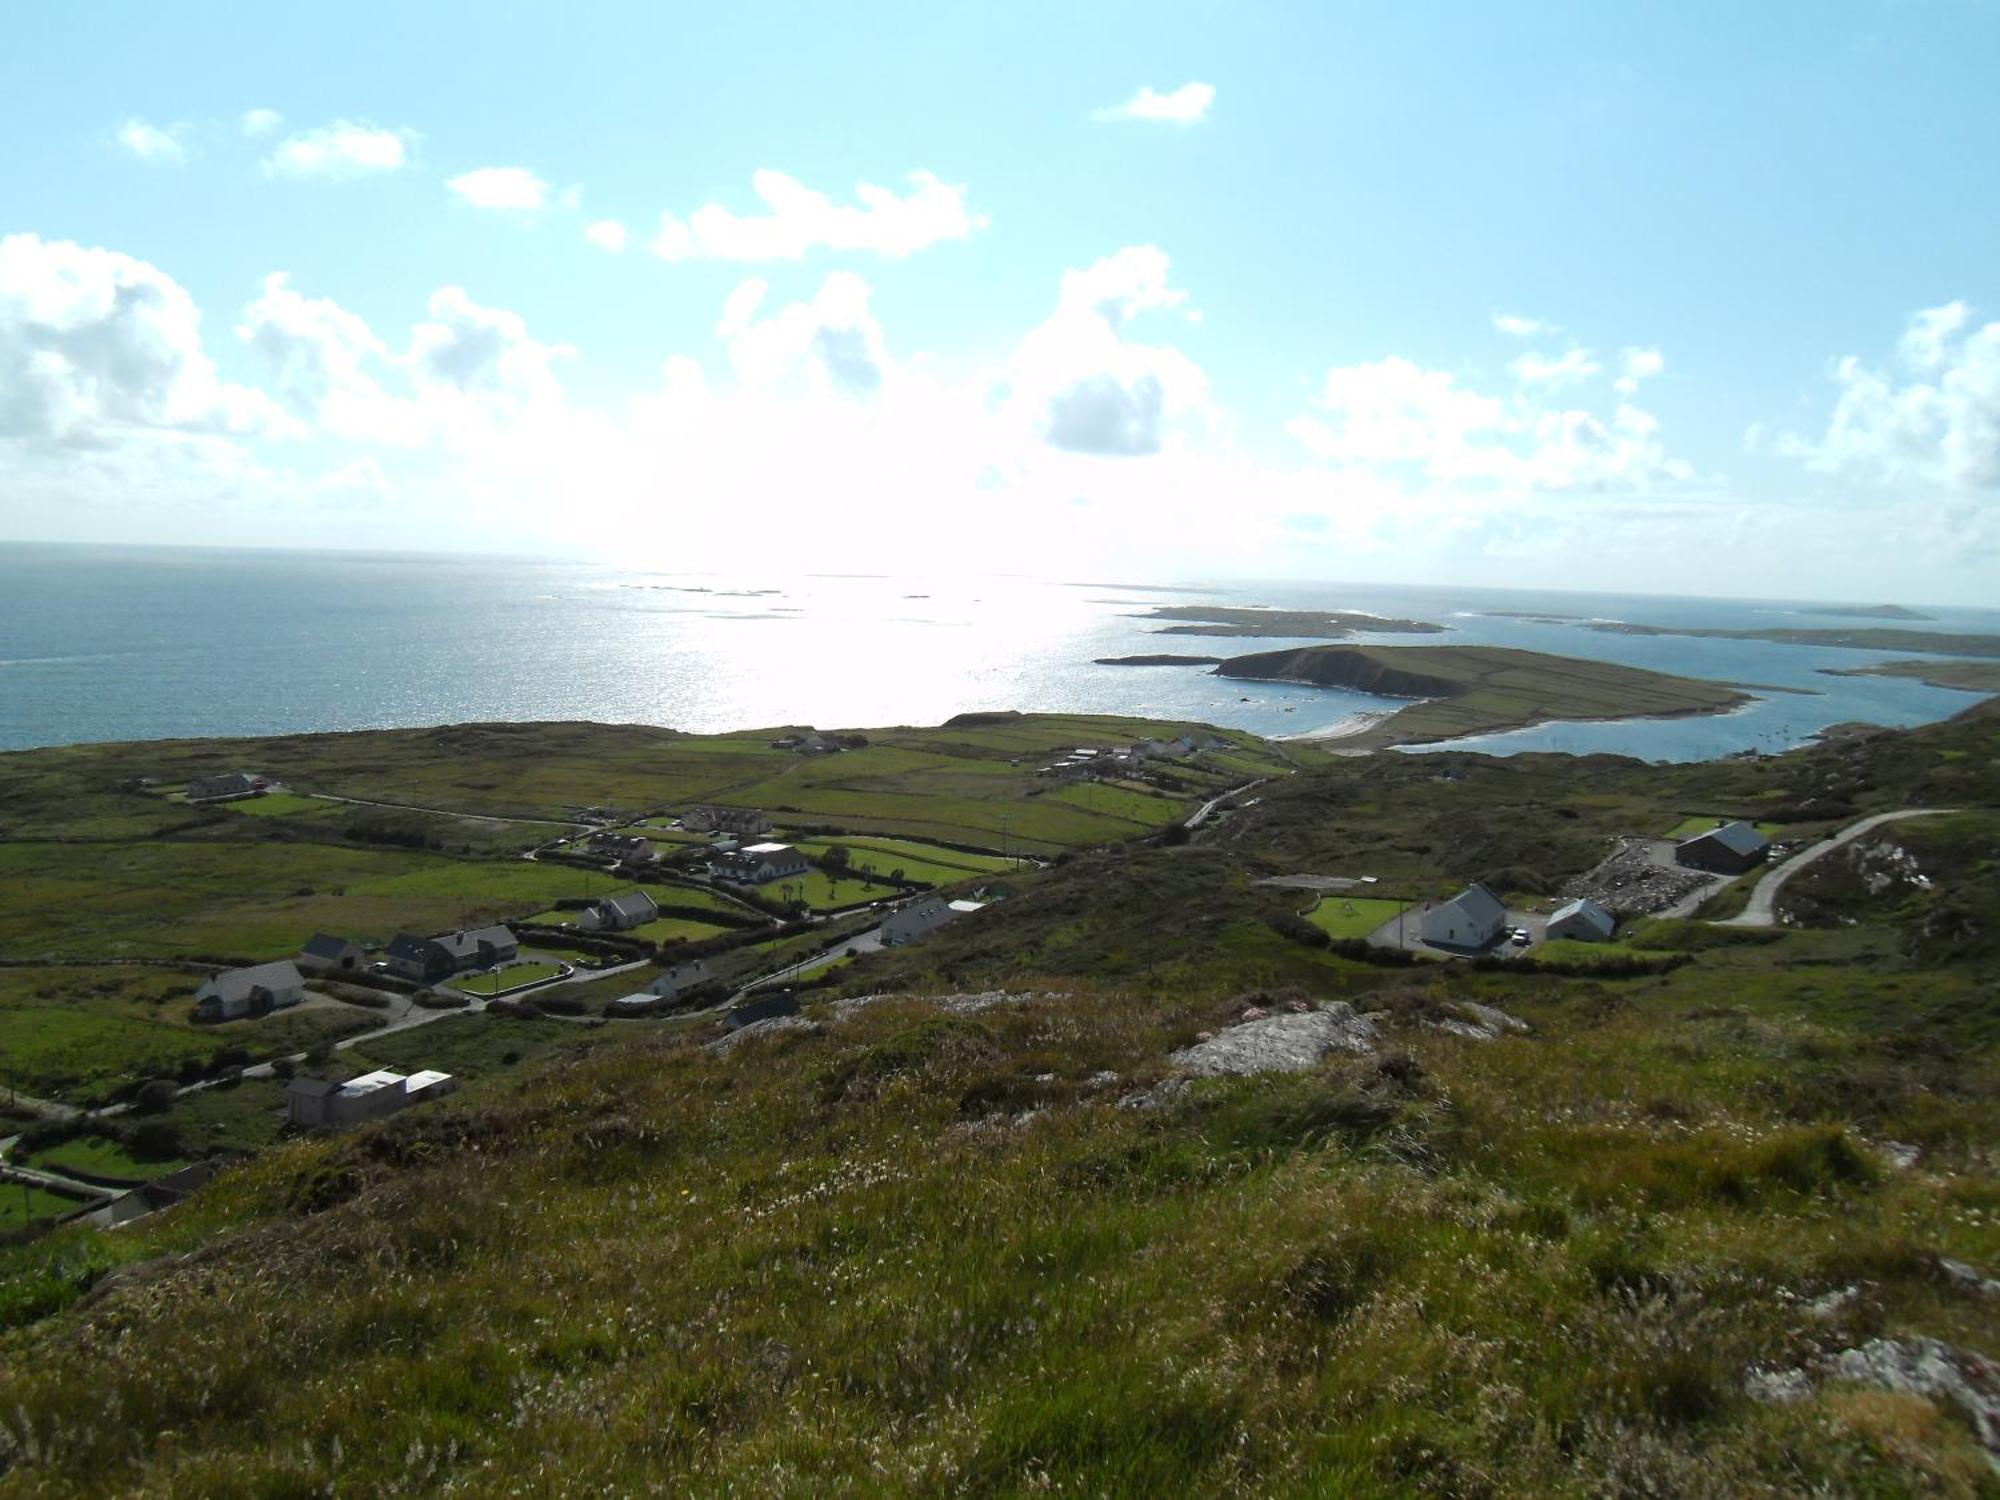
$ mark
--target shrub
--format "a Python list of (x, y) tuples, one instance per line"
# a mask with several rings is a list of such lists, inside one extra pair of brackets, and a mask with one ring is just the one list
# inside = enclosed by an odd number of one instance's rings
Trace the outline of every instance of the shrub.
[(170, 1108), (178, 1095), (178, 1086), (174, 1080), (155, 1078), (141, 1085), (134, 1095), (133, 1104), (134, 1110), (143, 1113), (151, 1113)]

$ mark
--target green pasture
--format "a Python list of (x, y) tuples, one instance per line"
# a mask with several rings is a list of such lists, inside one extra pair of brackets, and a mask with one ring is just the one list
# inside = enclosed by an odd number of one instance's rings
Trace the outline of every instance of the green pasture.
[(277, 817), (310, 814), (326, 814), (353, 810), (341, 804), (289, 792), (272, 792), (256, 797), (240, 799), (218, 805), (221, 809), (235, 814), (262, 817)]
[(451, 980), (449, 987), (470, 995), (487, 996), (503, 995), (557, 976), (562, 972), (559, 964), (548, 962), (523, 961), (487, 974), (470, 974)]
[(1354, 897), (1325, 893), (1306, 914), (1307, 919), (1335, 940), (1364, 938), (1394, 918), (1408, 903), (1394, 899), (1378, 897)]
[(90, 1206), (90, 1201), (70, 1198), (33, 1185), (10, 1181), (0, 1181), (0, 1231), (16, 1229), (45, 1220), (57, 1218)]
[(190, 1164), (186, 1157), (176, 1156), (144, 1160), (116, 1138), (84, 1134), (36, 1153), (30, 1164), (43, 1170), (131, 1184), (141, 1183), (177, 1170)]

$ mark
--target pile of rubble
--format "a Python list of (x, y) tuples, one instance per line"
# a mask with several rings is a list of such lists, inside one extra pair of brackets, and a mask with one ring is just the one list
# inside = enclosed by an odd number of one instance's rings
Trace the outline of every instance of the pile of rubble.
[(1714, 877), (1660, 862), (1647, 842), (1635, 840), (1626, 843), (1594, 869), (1569, 881), (1562, 889), (1563, 898), (1588, 898), (1619, 917), (1658, 912), (1670, 908), (1714, 883)]

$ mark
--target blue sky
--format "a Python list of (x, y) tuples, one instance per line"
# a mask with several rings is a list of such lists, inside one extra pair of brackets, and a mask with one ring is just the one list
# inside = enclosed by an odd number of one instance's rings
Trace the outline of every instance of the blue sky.
[[(2000, 8), (1971, 0), (1887, 4), (1397, 6), (591, 7), (578, 19), (530, 6), (16, 8), (0, 114), (0, 534), (305, 545), (487, 547), (709, 562), (740, 542), (748, 514), (773, 562), (1074, 567), (1989, 601), (2000, 555), (2000, 89)], [(816, 196), (763, 222), (756, 173)]]

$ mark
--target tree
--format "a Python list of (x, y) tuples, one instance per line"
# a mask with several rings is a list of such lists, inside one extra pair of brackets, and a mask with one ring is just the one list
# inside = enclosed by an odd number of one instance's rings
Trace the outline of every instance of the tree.
[(822, 857), (822, 864), (831, 872), (837, 873), (847, 871), (851, 862), (851, 852), (848, 847), (838, 844), (832, 844), (827, 847)]

